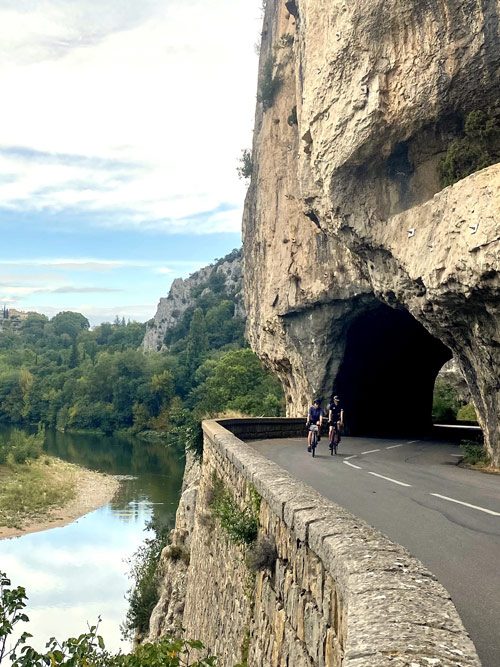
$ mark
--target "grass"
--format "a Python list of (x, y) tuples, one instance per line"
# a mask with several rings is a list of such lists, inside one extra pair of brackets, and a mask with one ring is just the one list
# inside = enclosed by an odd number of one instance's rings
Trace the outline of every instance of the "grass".
[(0, 465), (0, 526), (12, 528), (21, 528), (25, 523), (46, 518), (51, 509), (64, 505), (74, 497), (77, 473), (78, 468), (52, 457), (43, 456), (23, 464)]

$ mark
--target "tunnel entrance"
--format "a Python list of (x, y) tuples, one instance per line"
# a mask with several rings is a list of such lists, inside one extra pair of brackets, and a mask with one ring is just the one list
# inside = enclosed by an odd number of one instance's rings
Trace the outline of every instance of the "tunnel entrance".
[(426, 433), (432, 424), (432, 406), (434, 381), (442, 365), (452, 357), (450, 350), (430, 333), (407, 311), (381, 304), (373, 309), (358, 316), (348, 329), (345, 353), (334, 386), (334, 391), (340, 395), (346, 414), (346, 424), (351, 435), (409, 435)]

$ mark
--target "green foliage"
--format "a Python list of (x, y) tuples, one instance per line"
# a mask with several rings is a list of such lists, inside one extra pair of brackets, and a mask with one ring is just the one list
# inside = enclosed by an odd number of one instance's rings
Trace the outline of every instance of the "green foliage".
[(458, 411), (456, 417), (458, 421), (468, 421), (477, 422), (477, 416), (474, 405), (471, 403), (461, 407)]
[(454, 422), (456, 418), (457, 412), (460, 406), (460, 402), (456, 391), (451, 385), (439, 378), (435, 382), (432, 415), (437, 422)]
[(487, 465), (489, 462), (488, 456), (482, 444), (469, 440), (461, 440), (460, 446), (464, 454), (463, 461), (471, 465), (476, 465), (478, 464)]
[(88, 319), (79, 313), (70, 311), (63, 311), (52, 318), (51, 322), (53, 330), (55, 334), (61, 336), (65, 334), (74, 340), (81, 331), (89, 329), (90, 325)]
[(0, 463), (23, 464), (30, 460), (36, 459), (41, 455), (43, 447), (45, 432), (43, 426), (40, 426), (36, 434), (29, 435), (18, 429), (14, 429), (8, 434), (0, 435)]
[(146, 528), (153, 531), (154, 535), (143, 542), (130, 561), (130, 576), (135, 583), (128, 594), (129, 608), (127, 612), (126, 620), (122, 627), (123, 635), (132, 638), (137, 630), (142, 637), (148, 632), (150, 617), (159, 597), (157, 567), (162, 550), (167, 545), (167, 531), (159, 525), (150, 523)]
[(167, 441), (169, 445), (182, 451), (184, 448), (193, 452), (197, 458), (201, 458), (203, 451), (203, 433), (201, 425), (201, 418), (191, 411), (183, 407), (181, 402), (176, 401), (170, 415), (170, 422), (167, 437)]
[(273, 104), (282, 84), (282, 79), (280, 75), (274, 72), (275, 68), (275, 59), (270, 56), (264, 64), (259, 84), (258, 101), (262, 103), (264, 111), (268, 110)]
[(25, 643), (32, 636), (24, 631), (13, 643), (13, 647), (9, 647), (7, 642), (18, 624), (30, 620), (24, 612), (27, 598), (23, 587), (12, 588), (10, 581), (4, 573), (0, 573), (0, 664), (6, 657), (10, 660), (12, 667), (196, 667), (212, 667), (216, 665), (216, 658), (208, 654), (192, 662), (190, 655), (194, 652), (204, 652), (204, 645), (199, 641), (165, 638), (154, 644), (147, 643), (136, 647), (131, 654), (113, 654), (106, 650), (104, 640), (98, 633), (98, 625), (90, 627), (89, 631), (76, 638), (70, 638), (61, 642), (52, 637), (46, 644), (46, 652), (40, 653)]
[(240, 287), (237, 279), (231, 281), (220, 268), (223, 263), (234, 260), (241, 254), (238, 249), (214, 264), (205, 281), (193, 288), (191, 298), (193, 302), (164, 337), (169, 352), (145, 354), (139, 348), (147, 326), (117, 318), (114, 323), (104, 323), (92, 330), (88, 329), (88, 320), (78, 313), (63, 312), (50, 319), (31, 313), (15, 335), (0, 333), (0, 423), (28, 427), (41, 423), (48, 427), (69, 430), (90, 430), (111, 433), (118, 430), (129, 430), (136, 433), (153, 430), (166, 434), (165, 441), (181, 450), (187, 447), (200, 455), (202, 450), (201, 419), (208, 415), (214, 416), (228, 410), (253, 415), (278, 415), (282, 413), (283, 401), (280, 386), (261, 366), (255, 355), (244, 347), (244, 320), (236, 314), (235, 296)]
[(252, 175), (253, 171), (253, 163), (252, 154), (250, 150), (244, 149), (239, 160), (239, 165), (237, 168), (238, 177), (241, 179), (250, 179)]
[(219, 518), (222, 527), (233, 542), (237, 544), (245, 544), (250, 545), (256, 540), (259, 526), (260, 497), (253, 487), (250, 490), (250, 499), (247, 505), (242, 510), (238, 507), (229, 491), (226, 490), (221, 480), (215, 474), (212, 480), (213, 490), (212, 497), (210, 505), (215, 515)]
[(464, 126), (464, 136), (456, 139), (449, 146), (446, 154), (442, 159), (439, 166), (439, 174), (442, 187), (446, 187), (479, 170), (496, 163), (500, 157), (500, 126), (498, 110), (490, 110), (486, 112), (480, 110), (469, 113), (466, 118)]
[(283, 396), (281, 386), (278, 381), (265, 370), (256, 355), (248, 348), (224, 352), (218, 357), (208, 359), (198, 370), (196, 378), (199, 382), (198, 386), (192, 391), (192, 397), (198, 405), (202, 405), (206, 413), (214, 415), (229, 410), (237, 411), (254, 416), (279, 416), (283, 410)]

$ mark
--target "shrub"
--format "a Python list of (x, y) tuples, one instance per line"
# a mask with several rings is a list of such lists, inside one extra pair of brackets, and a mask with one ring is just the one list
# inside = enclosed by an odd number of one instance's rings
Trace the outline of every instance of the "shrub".
[(467, 115), (464, 126), (464, 136), (456, 139), (450, 144), (446, 153), (439, 165), (439, 174), (442, 188), (451, 185), (465, 177), (498, 161), (500, 153), (500, 124), (495, 110), (488, 110), (488, 112), (480, 111), (473, 111)]
[(458, 411), (456, 417), (458, 421), (472, 421), (477, 422), (477, 416), (474, 405), (471, 403), (461, 407)]
[(33, 460), (38, 458), (42, 452), (45, 434), (43, 427), (39, 427), (38, 432), (32, 435), (29, 435), (18, 429), (13, 429), (9, 435), (0, 442), (0, 463), (23, 464), (29, 460)]
[(443, 380), (437, 378), (434, 389), (432, 414), (435, 420), (439, 422), (455, 422), (457, 412), (460, 406), (458, 395), (454, 387)]
[(170, 545), (167, 549), (165, 555), (173, 561), (177, 561), (181, 560), (186, 564), (184, 565), (189, 565), (190, 561), (190, 552), (186, 548), (179, 545)]
[(247, 564), (249, 568), (255, 572), (266, 569), (273, 570), (278, 556), (275, 542), (267, 537), (261, 537), (252, 547), (247, 557)]
[(481, 464), (487, 465), (489, 461), (486, 451), (482, 445), (470, 440), (461, 440), (460, 446), (464, 454), (463, 461), (467, 463), (472, 465)]
[(237, 168), (238, 177), (241, 179), (250, 179), (252, 175), (253, 171), (253, 165), (252, 154), (250, 150), (244, 149), (239, 160), (239, 165)]
[(200, 419), (195, 416), (192, 412), (184, 408), (180, 407), (171, 412), (170, 417), (170, 424), (167, 436), (167, 444), (176, 448), (182, 451), (186, 448), (195, 454), (198, 459), (201, 459), (203, 455), (203, 433)]
[(263, 68), (259, 86), (258, 100), (262, 102), (264, 111), (268, 110), (273, 105), (276, 96), (282, 84), (282, 78), (278, 73), (274, 74), (275, 60), (271, 56), (265, 63)]
[(215, 514), (219, 519), (222, 527), (233, 542), (239, 544), (251, 544), (256, 540), (258, 531), (258, 521), (260, 506), (260, 497), (253, 487), (250, 489), (250, 503), (242, 510), (237, 506), (231, 494), (225, 489), (221, 480), (214, 475), (213, 480), (213, 491), (211, 501), (211, 506)]

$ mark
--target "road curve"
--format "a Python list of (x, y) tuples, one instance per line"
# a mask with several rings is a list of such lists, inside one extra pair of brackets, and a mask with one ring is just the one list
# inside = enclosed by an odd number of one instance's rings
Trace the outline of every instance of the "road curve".
[(461, 453), (457, 445), (434, 441), (346, 438), (342, 440), (338, 456), (330, 456), (326, 437), (321, 439), (315, 459), (305, 451), (305, 439), (282, 439), (255, 441), (249, 444), (333, 501), (346, 508), (406, 548), (430, 569), (449, 592), (474, 643), (484, 667), (500, 667), (500, 475), (490, 475), (464, 469), (455, 465)]

